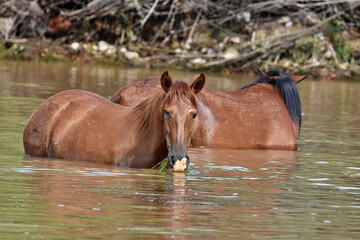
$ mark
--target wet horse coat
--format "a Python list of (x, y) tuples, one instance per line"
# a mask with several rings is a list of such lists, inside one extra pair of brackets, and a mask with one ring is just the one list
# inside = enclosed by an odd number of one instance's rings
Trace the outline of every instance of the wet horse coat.
[(150, 168), (168, 156), (171, 167), (175, 162), (184, 158), (189, 159), (187, 152), (190, 141), (190, 137), (198, 125), (195, 114), (198, 111), (196, 93), (200, 92), (205, 82), (205, 77), (202, 73), (190, 87), (184, 82), (177, 82), (173, 83), (171, 78), (166, 71), (161, 77), (159, 82), (162, 88), (155, 90), (150, 96), (133, 107), (129, 108), (113, 103), (98, 95), (83, 90), (70, 90), (57, 93), (42, 103), (32, 114), (24, 130), (23, 139), (25, 151), (27, 155), (104, 163), (130, 167), (145, 168)]
[[(192, 146), (198, 146), (247, 149), (270, 149), (297, 150), (297, 136), (299, 128), (301, 124), (301, 104), (296, 84), (307, 76), (295, 76), (292, 78), (284, 72), (276, 70), (266, 73), (259, 71), (259, 78), (254, 82), (237, 91), (227, 91), (204, 88), (201, 93), (197, 95), (199, 108), (199, 126), (197, 130), (193, 135), (191, 140)], [(132, 83), (118, 90), (111, 99), (111, 101), (127, 106), (135, 105), (143, 97), (149, 95), (154, 89), (159, 88), (158, 83), (159, 77), (151, 77), (144, 80)]]

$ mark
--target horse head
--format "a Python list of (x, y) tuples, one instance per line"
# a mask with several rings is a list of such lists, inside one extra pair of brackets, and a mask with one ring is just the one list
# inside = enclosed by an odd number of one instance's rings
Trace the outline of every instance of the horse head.
[(197, 124), (198, 107), (196, 94), (202, 90), (206, 80), (203, 72), (190, 86), (184, 82), (178, 81), (174, 82), (167, 71), (161, 75), (161, 86), (165, 93), (165, 98), (163, 106), (164, 129), (168, 151), (168, 163), (171, 168), (175, 166), (177, 161), (183, 162), (185, 158), (186, 168), (187, 168), (190, 160), (188, 154), (188, 150), (191, 135), (196, 128)]

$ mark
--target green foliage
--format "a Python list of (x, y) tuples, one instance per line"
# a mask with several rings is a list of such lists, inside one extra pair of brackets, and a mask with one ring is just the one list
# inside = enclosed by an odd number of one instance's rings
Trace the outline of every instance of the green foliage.
[(89, 21), (85, 19), (82, 21), (81, 29), (83, 32), (87, 32), (91, 30), (91, 25)]
[(333, 25), (337, 26), (338, 27), (342, 26), (343, 25), (343, 21), (339, 20), (341, 19), (335, 18), (333, 21)]
[(346, 40), (342, 32), (338, 31), (336, 32), (332, 32), (330, 35), (331, 42), (337, 55), (341, 61), (350, 61), (351, 57), (351, 52), (349, 48), (346, 43)]
[(6, 58), (16, 60), (22, 60), (27, 58), (25, 46), (21, 44), (13, 44), (12, 46), (7, 49), (5, 46), (1, 45), (0, 48), (0, 58)]
[(164, 171), (162, 172), (166, 171), (168, 163), (168, 158), (163, 159), (161, 162), (160, 162), (151, 168), (151, 169), (159, 171)]
[(314, 35), (304, 38), (298, 40), (295, 45), (298, 50), (305, 52), (309, 52), (313, 50), (316, 44), (316, 42), (317, 38), (315, 34)]
[(51, 52), (47, 53), (43, 53), (38, 57), (37, 58), (38, 61), (51, 62), (68, 62), (70, 61), (66, 58), (54, 52)]
[(217, 39), (219, 42), (222, 42), (225, 38), (227, 35), (227, 33), (222, 31), (222, 32), (219, 33)]
[(336, 47), (335, 46), (335, 50), (337, 54), (341, 59), (345, 61), (349, 61), (351, 56), (349, 48), (347, 46), (343, 40), (342, 42), (338, 43)]
[(85, 8), (87, 6), (88, 2), (88, 0), (81, 0), (81, 8)]

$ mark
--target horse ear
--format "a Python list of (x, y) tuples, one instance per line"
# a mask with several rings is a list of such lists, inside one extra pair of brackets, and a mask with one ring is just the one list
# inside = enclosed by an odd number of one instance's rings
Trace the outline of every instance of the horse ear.
[(296, 84), (300, 83), (301, 81), (308, 77), (308, 75), (305, 75), (301, 76), (292, 76), (292, 78), (295, 82), (296, 80)]
[(192, 83), (190, 87), (194, 92), (196, 94), (200, 92), (204, 86), (206, 81), (206, 78), (204, 74), (202, 73), (201, 73), (198, 78), (197, 77), (193, 83)]
[(169, 74), (168, 71), (165, 71), (161, 76), (161, 85), (164, 91), (167, 92), (169, 91), (170, 87), (171, 87), (173, 82), (172, 79)]
[(270, 77), (267, 73), (262, 71), (258, 68), (256, 70), (259, 76), (262, 78), (266, 79), (266, 78), (270, 79)]

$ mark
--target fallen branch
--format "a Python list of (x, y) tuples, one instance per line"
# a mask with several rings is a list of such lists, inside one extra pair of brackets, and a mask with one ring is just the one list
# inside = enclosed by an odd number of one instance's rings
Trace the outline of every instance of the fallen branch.
[[(350, 10), (356, 8), (360, 6), (360, 2), (350, 5), (348, 10), (343, 10), (325, 19), (319, 23), (307, 29), (299, 31), (284, 35), (287, 36), (296, 35), (286, 39), (277, 38), (276, 42), (264, 47), (260, 50), (256, 51), (253, 51), (249, 53), (242, 54), (238, 57), (231, 59), (225, 59), (208, 63), (201, 66), (200, 69), (207, 69), (215, 66), (220, 67), (235, 63), (239, 61), (244, 62), (251, 61), (233, 70), (234, 72), (238, 72), (254, 63), (264, 59), (270, 55), (274, 54), (283, 49), (288, 48), (294, 44), (298, 39), (311, 35), (313, 31), (321, 27), (325, 24), (338, 17)], [(237, 48), (244, 48), (244, 46), (240, 46)], [(260, 53), (262, 55), (255, 56)], [(246, 44), (248, 47), (249, 43)]]

